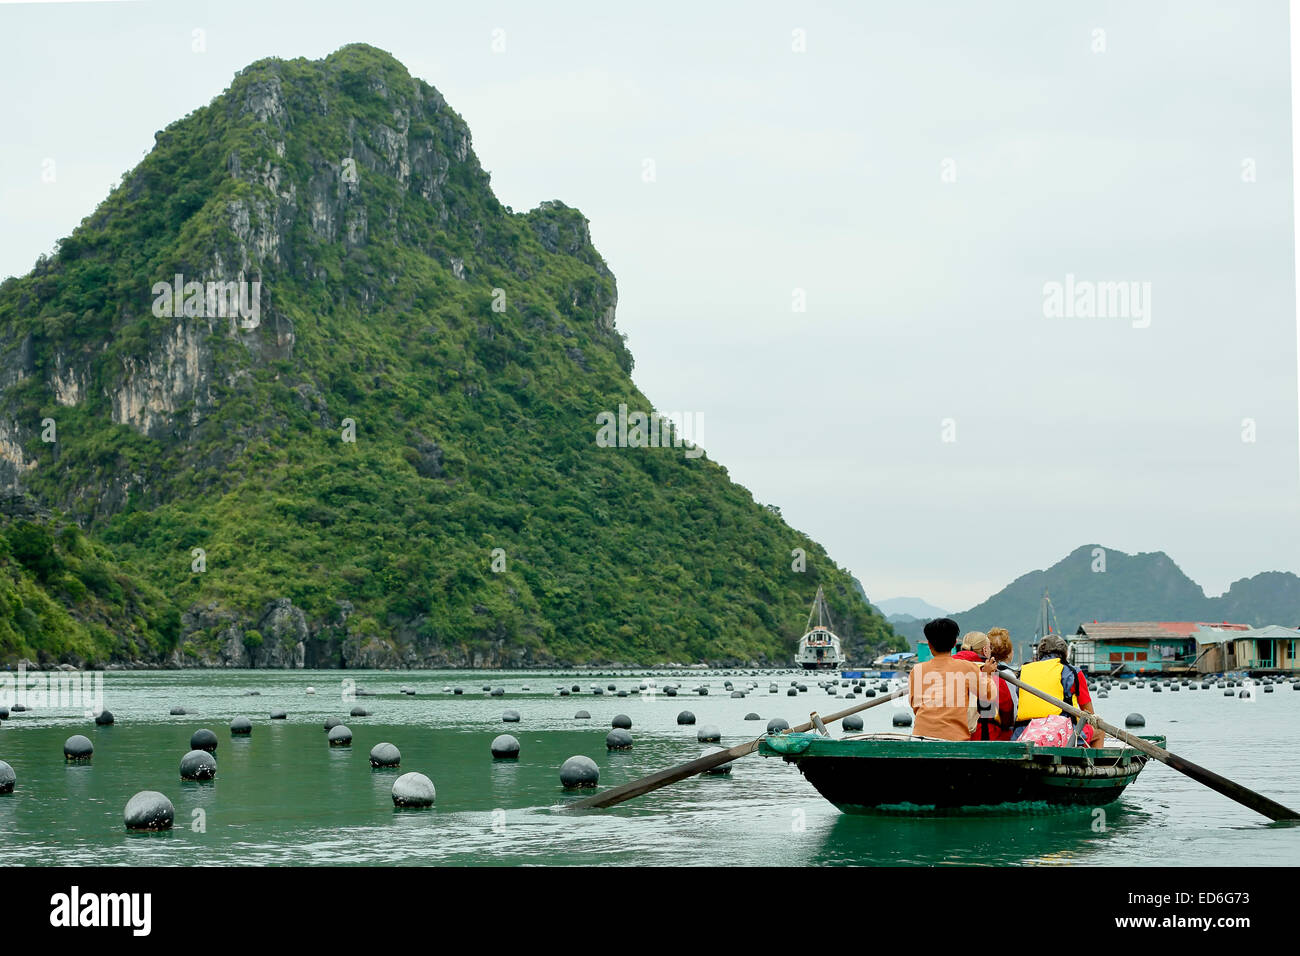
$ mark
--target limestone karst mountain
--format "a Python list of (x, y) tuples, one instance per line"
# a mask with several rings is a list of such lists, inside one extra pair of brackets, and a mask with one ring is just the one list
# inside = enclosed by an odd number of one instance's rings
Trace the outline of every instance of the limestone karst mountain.
[[(0, 662), (26, 656), (77, 663), (121, 660), (241, 666), (408, 666), (789, 659), (811, 595), (822, 584), (850, 651), (860, 659), (894, 637), (822, 548), (759, 504), (716, 463), (679, 447), (636, 447), (636, 425), (611, 448), (596, 440), (599, 414), (655, 409), (631, 381), (632, 359), (615, 324), (616, 286), (580, 212), (556, 201), (519, 214), (499, 204), (473, 151), (468, 127), (435, 90), (378, 49), (354, 44), (319, 61), (266, 59), (248, 66), (217, 99), (157, 133), (154, 149), (48, 259), (0, 286), (0, 486), (14, 504), (6, 526), (27, 541), (35, 524), (49, 529), (47, 553), (1, 554), (11, 599), (0, 613)], [(33, 587), (66, 612), (56, 628), (19, 613)], [(109, 583), (85, 594), (84, 561)], [(806, 571), (792, 571), (794, 549), (806, 552)]]

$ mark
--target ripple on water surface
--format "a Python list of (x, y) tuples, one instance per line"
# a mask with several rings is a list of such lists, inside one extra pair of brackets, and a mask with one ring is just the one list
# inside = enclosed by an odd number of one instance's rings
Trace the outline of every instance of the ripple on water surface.
[[(225, 864), (659, 864), (663, 865), (1057, 863), (1280, 865), (1300, 863), (1300, 828), (1276, 826), (1154, 761), (1101, 820), (1089, 810), (1030, 815), (916, 819), (839, 813), (783, 761), (752, 756), (737, 761), (730, 776), (695, 778), (610, 810), (570, 812), (562, 808), (582, 795), (561, 791), (557, 769), (567, 757), (582, 753), (597, 762), (602, 789), (701, 755), (712, 746), (696, 742), (696, 727), (675, 722), (684, 706), (721, 730), (723, 747), (755, 738), (774, 716), (798, 724), (814, 709), (824, 714), (852, 705), (803, 675), (735, 672), (685, 675), (549, 672), (193, 672), (113, 672), (105, 676), (105, 701), (117, 722), (101, 727), (72, 709), (15, 713), (0, 730), (0, 755), (19, 775), (15, 794), (0, 796), (0, 865)], [(1166, 734), (1172, 750), (1291, 806), (1300, 806), (1300, 694), (1287, 687), (1249, 702), (1208, 691), (1161, 695), (1134, 688), (1112, 691), (1099, 710), (1113, 723), (1140, 709), (1149, 734)], [(121, 819), (126, 800), (140, 790), (160, 790), (176, 804), (176, 827), (167, 833), (127, 833)], [(195, 730), (216, 731), (218, 774), (212, 781), (181, 782), (177, 768)], [(437, 785), (436, 806), (427, 810), (394, 809), (390, 791), (398, 773), (423, 772)], [(518, 761), (494, 761), (489, 750), (507, 708), (521, 716), (508, 726), (521, 745)], [(631, 717), (635, 746), (628, 751), (607, 751), (604, 740), (617, 713)], [(89, 736), (95, 747), (90, 763), (68, 764), (62, 743), (73, 732)], [(400, 769), (372, 769), (367, 755), (381, 741), (401, 750)], [(354, 736), (350, 748), (329, 748), (323, 722), (344, 717)], [(892, 703), (863, 713), (866, 732), (891, 730)], [(230, 721), (240, 715), (252, 720), (251, 736), (231, 736)], [(757, 683), (742, 699), (723, 692), (728, 679), (740, 690)], [(785, 691), (796, 678), (810, 688), (793, 699)], [(652, 676), (660, 692), (644, 696), (638, 685)], [(680, 685), (677, 698), (661, 693), (667, 683)], [(562, 698), (555, 691), (576, 684), (582, 689)], [(620, 699), (606, 689), (610, 683), (630, 694)], [(359, 702), (370, 716), (348, 716)], [(506, 691), (494, 698), (482, 685)]]

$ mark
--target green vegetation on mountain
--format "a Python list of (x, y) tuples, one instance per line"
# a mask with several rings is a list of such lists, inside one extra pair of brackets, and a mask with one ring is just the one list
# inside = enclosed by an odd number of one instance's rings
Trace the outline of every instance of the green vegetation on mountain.
[(177, 642), (181, 614), (157, 589), (120, 570), (105, 548), (90, 541), (76, 525), (6, 518), (0, 524), (0, 661), (35, 660), (43, 655), (53, 659), (107, 660), (113, 658), (153, 658)]
[[(1164, 552), (1130, 554), (1096, 545), (1083, 545), (1047, 569), (1026, 573), (976, 607), (951, 615), (966, 630), (985, 630), (998, 625), (1009, 629), (1015, 641), (1032, 639), (1044, 590), (1050, 593), (1057, 625), (1063, 632), (1073, 634), (1080, 624), (1095, 621), (1226, 621), (1257, 626), (1276, 624), (1291, 627), (1300, 626), (1300, 577), (1290, 572), (1264, 572), (1234, 583), (1226, 594), (1211, 599)], [(921, 639), (925, 620), (905, 621), (896, 616), (889, 619), (897, 631), (913, 641)]]
[[(15, 639), (0, 643), (0, 662), (39, 651), (45, 659), (99, 662), (122, 658), (245, 666), (417, 666), (722, 660), (788, 662), (818, 583), (855, 660), (897, 644), (893, 632), (822, 549), (730, 480), (723, 466), (678, 447), (598, 447), (597, 414), (654, 409), (631, 381), (632, 359), (614, 323), (615, 284), (579, 212), (555, 201), (521, 214), (499, 205), (471, 148), (468, 128), (435, 91), (382, 51), (356, 44), (319, 61), (263, 59), (242, 71), (223, 95), (157, 134), (155, 148), (47, 260), (0, 286), (0, 484), (84, 528), (80, 546), (125, 592), (102, 595), (72, 570), (48, 582), (23, 564), (12, 586), (74, 618), (79, 599), (104, 602), (50, 639), (18, 626), (14, 600), (0, 610)], [(157, 316), (155, 284), (184, 281), (260, 283), (258, 324), (211, 312), (212, 299), (186, 293)], [(807, 552), (806, 572), (791, 570), (794, 548)]]

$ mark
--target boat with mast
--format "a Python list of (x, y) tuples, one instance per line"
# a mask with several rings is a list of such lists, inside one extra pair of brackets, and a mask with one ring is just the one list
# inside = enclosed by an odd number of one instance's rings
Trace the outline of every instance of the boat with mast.
[(821, 669), (838, 670), (845, 662), (840, 640), (833, 632), (831, 618), (825, 602), (823, 588), (819, 585), (794, 662), (808, 671)]
[(1044, 588), (1036, 620), (1033, 641), (1022, 645), (1019, 663), (1025, 663), (1035, 659), (1037, 647), (1042, 638), (1050, 634), (1056, 634), (1062, 636), (1056, 619), (1055, 610), (1047, 588)]

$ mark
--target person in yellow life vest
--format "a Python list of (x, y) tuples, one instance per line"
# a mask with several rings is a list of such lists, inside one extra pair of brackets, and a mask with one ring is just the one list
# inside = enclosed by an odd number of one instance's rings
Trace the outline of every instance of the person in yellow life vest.
[[(1041, 639), (1036, 650), (1036, 660), (1022, 666), (1019, 677), (1022, 682), (1069, 703), (1089, 714), (1095, 713), (1084, 673), (1068, 662), (1068, 644), (1059, 635), (1049, 634)], [(1021, 691), (1017, 707), (1015, 728), (1011, 739), (1017, 740), (1032, 719), (1063, 714), (1061, 709), (1026, 691)], [(1083, 736), (1090, 746), (1097, 748), (1104, 746), (1104, 735), (1096, 732), (1090, 725), (1084, 725)]]

